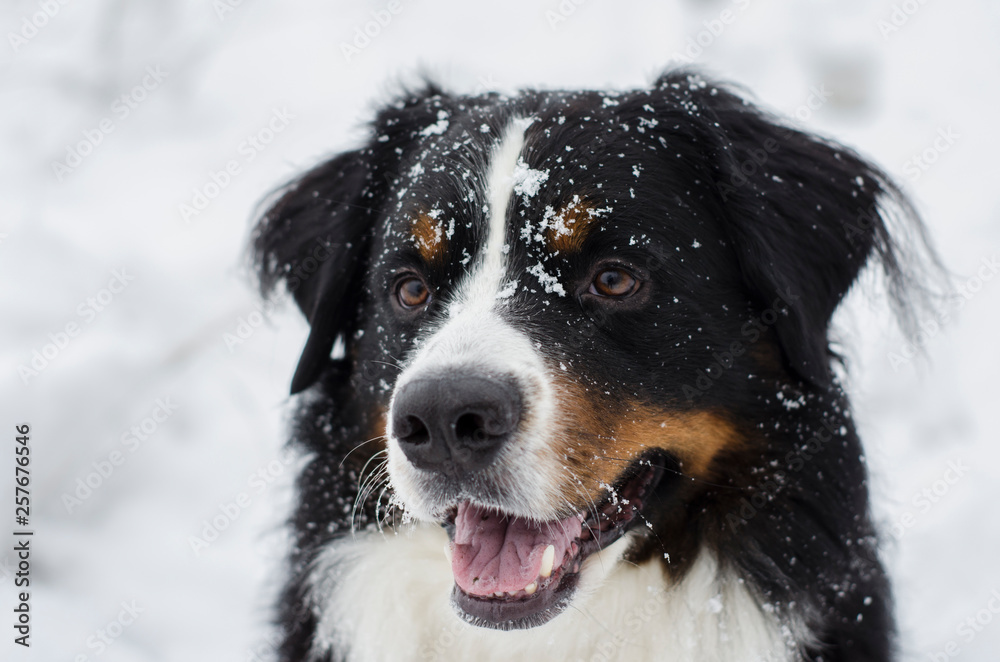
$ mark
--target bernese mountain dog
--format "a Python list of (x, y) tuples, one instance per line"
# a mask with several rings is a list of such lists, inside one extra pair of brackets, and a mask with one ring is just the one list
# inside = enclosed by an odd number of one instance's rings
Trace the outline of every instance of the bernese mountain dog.
[(299, 398), (292, 443), (306, 455), (297, 493), (290, 575), (280, 605), (282, 661), (512, 660), (726, 662), (872, 662), (892, 659), (894, 633), (890, 593), (869, 508), (866, 466), (827, 330), (833, 313), (865, 265), (876, 264), (898, 291), (908, 273), (895, 229), (920, 235), (920, 221), (887, 175), (849, 149), (797, 129), (752, 105), (743, 94), (688, 71), (672, 71), (648, 88), (622, 92), (548, 91), (457, 96), (428, 83), (379, 110), (366, 144), (323, 163), (281, 191), (256, 226), (252, 248), (264, 295), (284, 287), (312, 327), (290, 388)]

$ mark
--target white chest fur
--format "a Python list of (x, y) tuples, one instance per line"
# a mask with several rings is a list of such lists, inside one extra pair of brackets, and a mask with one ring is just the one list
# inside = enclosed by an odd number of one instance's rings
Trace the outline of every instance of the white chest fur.
[(453, 580), (443, 549), (448, 539), (441, 528), (419, 525), (405, 532), (366, 532), (331, 545), (319, 557), (311, 575), (311, 596), (319, 621), (313, 652), (319, 655), (332, 647), (353, 662), (552, 660), (575, 662), (651, 661), (666, 662), (789, 662), (795, 659), (795, 628), (783, 624), (759, 605), (743, 582), (724, 575), (711, 555), (703, 552), (681, 583), (668, 585), (658, 562), (635, 566), (618, 561), (628, 541), (624, 539), (586, 560), (578, 593), (571, 607), (544, 626), (527, 630), (500, 632), (467, 625), (458, 618), (449, 603)]

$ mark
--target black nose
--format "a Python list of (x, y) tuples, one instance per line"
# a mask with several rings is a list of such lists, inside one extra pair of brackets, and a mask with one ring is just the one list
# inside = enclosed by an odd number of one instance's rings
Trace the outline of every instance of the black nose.
[(409, 461), (420, 469), (440, 471), (455, 476), (483, 469), (491, 463), (499, 450), (516, 429), (521, 415), (521, 400), (518, 389), (511, 381), (475, 375), (420, 378), (403, 385), (395, 395), (392, 407), (393, 433)]

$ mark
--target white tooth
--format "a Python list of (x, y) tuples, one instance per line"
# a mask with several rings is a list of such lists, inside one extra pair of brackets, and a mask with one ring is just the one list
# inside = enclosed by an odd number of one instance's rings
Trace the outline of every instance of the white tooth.
[(494, 596), (498, 598), (504, 597), (505, 593), (501, 591), (498, 591), (494, 593)]
[(444, 553), (449, 565), (452, 561), (452, 554), (451, 543), (444, 544)]
[(543, 553), (541, 566), (539, 573), (542, 578), (548, 578), (552, 573), (554, 562), (555, 550), (554, 546), (550, 544), (546, 548)]
[(524, 588), (524, 590), (528, 595), (532, 595), (537, 589), (537, 584), (538, 583), (532, 582)]

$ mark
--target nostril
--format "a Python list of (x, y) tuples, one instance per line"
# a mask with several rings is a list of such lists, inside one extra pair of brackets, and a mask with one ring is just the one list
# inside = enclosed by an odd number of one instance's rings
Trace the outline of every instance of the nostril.
[(405, 417), (402, 421), (402, 425), (398, 426), (396, 433), (400, 440), (410, 444), (417, 445), (423, 444), (429, 441), (430, 435), (427, 427), (420, 418), (411, 415)]
[(486, 430), (486, 425), (482, 416), (475, 413), (467, 413), (460, 416), (457, 420), (455, 426), (455, 433), (458, 440), (465, 443), (476, 443), (485, 441), (488, 436)]

